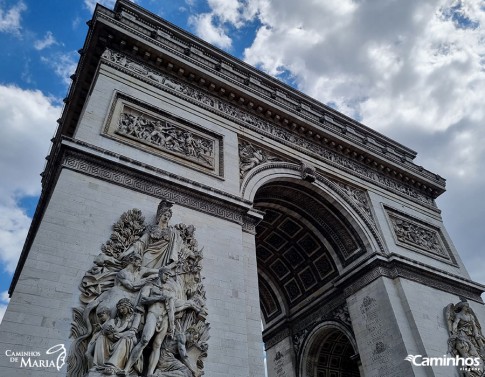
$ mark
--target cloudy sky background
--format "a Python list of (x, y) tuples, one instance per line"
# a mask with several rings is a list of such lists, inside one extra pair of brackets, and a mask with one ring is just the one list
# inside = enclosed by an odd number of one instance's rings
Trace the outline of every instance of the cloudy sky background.
[[(482, 254), (485, 237), (484, 220), (485, 154), (485, 3), (481, 0), (166, 0), (136, 0), (140, 5), (302, 91), (417, 151), (416, 163), (446, 178), (448, 191), (438, 199), (446, 226), (473, 279), (485, 285), (485, 264)], [(87, 31), (86, 21), (90, 20), (95, 0), (46, 1), (28, 0), (0, 0), (0, 117), (1, 121), (0, 158), (0, 320), (8, 302), (7, 292), (40, 192), (40, 176), (67, 90), (78, 59), (77, 50), (81, 48)], [(111, 9), (114, 0), (100, 1)]]

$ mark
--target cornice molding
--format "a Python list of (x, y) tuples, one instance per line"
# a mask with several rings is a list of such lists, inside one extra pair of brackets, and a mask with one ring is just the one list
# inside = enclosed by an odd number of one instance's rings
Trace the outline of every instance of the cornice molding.
[[(167, 199), (181, 205), (240, 225), (243, 232), (254, 234), (256, 227), (263, 215), (252, 208), (252, 203), (238, 197), (199, 183), (125, 157), (110, 151), (76, 140), (63, 138), (64, 143), (56, 143), (49, 158), (52, 168), (46, 170), (43, 174), (43, 185), (41, 195), (18, 262), (8, 293), (12, 295), (25, 262), (58, 178), (63, 168), (69, 169), (84, 174), (155, 197)], [(127, 167), (124, 163), (129, 164), (153, 173), (146, 173)], [(90, 149), (99, 155), (87, 153), (86, 149)], [(188, 189), (187, 185), (200, 190)], [(212, 196), (208, 193), (214, 193), (220, 197)]]
[(192, 189), (187, 189), (180, 181), (179, 185), (172, 180), (167, 180), (151, 176), (133, 170), (127, 167), (112, 161), (104, 159), (94, 155), (88, 155), (83, 152), (71, 150), (67, 150), (62, 159), (62, 166), (68, 169), (120, 186), (158, 198), (164, 198), (182, 206), (183, 206), (236, 223), (242, 226), (245, 231), (252, 232), (259, 220), (248, 214), (249, 208), (229, 203), (225, 203), (221, 199), (210, 196), (201, 192), (197, 192)]
[[(471, 281), (466, 281), (450, 274), (446, 276), (441, 275), (436, 272), (428, 271), (421, 268), (408, 265), (398, 260), (393, 259), (389, 260), (376, 259), (356, 274), (349, 283), (336, 284), (336, 291), (329, 296), (320, 296), (319, 303), (315, 303), (309, 311), (298, 313), (295, 317), (285, 318), (264, 331), (263, 336), (266, 350), (291, 335), (295, 336), (304, 335), (316, 324), (322, 321), (331, 319), (338, 320), (350, 329), (349, 325), (338, 316), (338, 310), (342, 303), (342, 297), (348, 298), (379, 278), (383, 277), (391, 279), (401, 278), (462, 297), (478, 302), (483, 303), (480, 295), (483, 291), (483, 285), (481, 288)], [(294, 331), (290, 333), (289, 328)]]
[(377, 143), (382, 142), (393, 147), (410, 158), (415, 158), (416, 152), (388, 138), (298, 91), (270, 76), (198, 38), (129, 1), (120, 0), (116, 4), (114, 12), (99, 7), (99, 13), (115, 19), (137, 33), (137, 35), (151, 42), (164, 47), (197, 65), (206, 69), (210, 69), (212, 73), (250, 91), (267, 100), (298, 114), (298, 116), (314, 122), (322, 123), (334, 132), (342, 132), (342, 126), (361, 128), (360, 132), (365, 132), (365, 136), (371, 136)]
[(424, 193), (420, 190), (385, 173), (378, 167), (372, 167), (372, 164), (366, 164), (363, 160), (344, 153), (332, 150), (326, 146), (304, 138), (284, 128), (248, 112), (216, 96), (187, 83), (183, 80), (174, 77), (133, 59), (125, 54), (106, 49), (102, 56), (102, 61), (109, 66), (139, 79), (187, 101), (255, 131), (267, 137), (315, 158), (366, 181), (408, 198), (433, 210), (437, 210), (435, 202), (429, 193)]

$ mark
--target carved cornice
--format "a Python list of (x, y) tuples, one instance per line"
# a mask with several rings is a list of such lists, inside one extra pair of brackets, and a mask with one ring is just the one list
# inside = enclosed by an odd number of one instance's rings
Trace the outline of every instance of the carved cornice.
[[(56, 143), (53, 148), (49, 159), (51, 166), (42, 173), (42, 190), (36, 210), (30, 227), (8, 292), (12, 294), (14, 290), (39, 226), (46, 207), (62, 167), (78, 171), (121, 186), (128, 187), (136, 191), (143, 192), (149, 195), (161, 198), (165, 195), (170, 200), (183, 206), (193, 208), (203, 212), (241, 225), (244, 232), (254, 232), (255, 228), (261, 217), (255, 210), (251, 208), (252, 203), (238, 197), (188, 179), (142, 163), (118, 154), (84, 142), (63, 137), (64, 142), (68, 142), (81, 148), (91, 149), (95, 152), (99, 153), (104, 157), (98, 157), (74, 150), (70, 146), (60, 143)], [(154, 177), (148, 178), (143, 174), (107, 158), (112, 158), (154, 173), (164, 178), (156, 179)], [(217, 195), (227, 198), (227, 201), (202, 194), (203, 191), (212, 192)], [(201, 189), (198, 193), (184, 187), (189, 186)], [(162, 180), (166, 180), (163, 186)], [(179, 181), (180, 185), (174, 182)], [(253, 214), (248, 213), (249, 209)]]
[[(390, 279), (403, 278), (430, 287), (478, 302), (483, 303), (480, 295), (484, 291), (484, 287), (463, 278), (435, 269), (429, 268), (425, 269), (405, 263), (406, 258), (398, 257), (404, 260), (391, 259), (395, 255), (391, 255), (389, 260), (375, 259), (359, 271), (348, 281), (342, 283), (336, 282), (336, 290), (328, 296), (318, 298), (320, 302), (309, 312), (304, 312), (296, 317), (287, 319), (273, 325), (270, 329), (266, 329), (263, 334), (266, 350), (290, 335), (289, 328), (293, 328), (291, 335), (303, 335), (320, 322), (326, 320), (336, 320), (343, 324), (352, 332), (351, 326), (341, 316), (339, 309), (343, 305), (341, 297), (348, 297), (356, 293), (375, 280), (382, 277), (386, 277)], [(409, 259), (410, 263), (415, 262)]]
[[(337, 155), (348, 156), (382, 176), (380, 180), (383, 184), (387, 178), (398, 182), (397, 191), (411, 190), (433, 199), (444, 191), (444, 179), (412, 163), (415, 152), (320, 103), (200, 40), (130, 2), (122, 0), (117, 3), (115, 13), (99, 5), (93, 18), (88, 24), (90, 28), (84, 47), (80, 50), (81, 58), (70, 92), (66, 100), (66, 108), (60, 121), (61, 126), (55, 140), (62, 134), (72, 135), (93, 78), (93, 73), (85, 67), (97, 65), (102, 51), (108, 46), (143, 60), (159, 73), (163, 71), (175, 74), (183, 81), (212, 92), (216, 98), (223, 99), (228, 103), (237, 103), (238, 108), (245, 107), (249, 114), (253, 113), (277, 125), (280, 130), (290, 129), (292, 135), (303, 142), (296, 148), (314, 156), (320, 154), (319, 145), (335, 151)], [(404, 188), (400, 187), (399, 181), (404, 184)]]
[(266, 340), (263, 336), (263, 340), (265, 344), (265, 350), (267, 350), (281, 341), (287, 338), (291, 335), (290, 329), (287, 327), (273, 335), (267, 339)]

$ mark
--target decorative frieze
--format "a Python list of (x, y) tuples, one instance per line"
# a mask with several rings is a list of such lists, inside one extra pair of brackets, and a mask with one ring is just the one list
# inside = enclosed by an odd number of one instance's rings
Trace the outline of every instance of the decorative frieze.
[(375, 225), (375, 220), (372, 212), (370, 203), (370, 199), (366, 191), (339, 181), (333, 181), (361, 211), (367, 215), (368, 219), (372, 221)]
[(412, 217), (389, 207), (385, 207), (387, 215), (389, 219), (396, 244), (412, 250), (424, 253), (429, 256), (444, 258), (456, 265), (456, 261), (439, 228)]
[[(293, 332), (292, 341), (295, 353), (298, 357), (300, 354), (301, 348), (305, 341), (308, 334), (310, 334), (313, 329), (323, 322), (328, 321), (334, 321), (346, 326), (352, 333), (352, 325), (347, 304), (344, 303), (336, 307), (330, 308), (330, 305), (326, 305), (318, 310), (312, 313), (303, 319), (297, 322), (293, 328)], [(284, 329), (265, 341), (266, 350), (281, 340), (283, 334), (287, 334)]]
[[(365, 144), (365, 148), (377, 153), (387, 153), (388, 157), (395, 160), (399, 159), (404, 160), (415, 158), (416, 152), (391, 141), (375, 132), (364, 127), (356, 122), (346, 118), (317, 102), (304, 98), (301, 94), (283, 87), (280, 83), (268, 77), (265, 79), (260, 73), (249, 67), (242, 67), (229, 56), (225, 56), (205, 45), (200, 44), (189, 36), (181, 33), (162, 21), (153, 23), (153, 19), (148, 20), (135, 11), (125, 8), (126, 4), (121, 7), (120, 15), (129, 13), (131, 17), (118, 17), (113, 21), (111, 11), (100, 10), (98, 16), (113, 23), (120, 28), (130, 27), (130, 31), (139, 38), (154, 44), (176, 56), (189, 61), (203, 69), (232, 83), (237, 86), (242, 86), (268, 101), (274, 103), (292, 113), (333, 133), (341, 133), (341, 137)], [(417, 172), (423, 169), (412, 164), (411, 169)], [(433, 179), (434, 174), (430, 172), (425, 172), (427, 176)], [(441, 178), (439, 183), (444, 183)]]
[(106, 49), (102, 56), (106, 63), (116, 68), (136, 76), (149, 83), (184, 99), (241, 124), (247, 127), (299, 151), (317, 158), (328, 164), (367, 181), (404, 196), (409, 199), (425, 205), (430, 208), (437, 209), (433, 199), (409, 185), (392, 178), (365, 164), (343, 154), (336, 152), (321, 144), (298, 135), (280, 126), (265, 120), (223, 100), (215, 95), (211, 95), (180, 80), (145, 65), (139, 63), (121, 53)]
[[(402, 278), (433, 288), (482, 303), (481, 295), (482, 290), (476, 286), (473, 282), (463, 279), (458, 276), (447, 273), (437, 269), (432, 269), (432, 271), (426, 271), (419, 267), (414, 267), (408, 264), (398, 261), (385, 262), (383, 261), (375, 261), (358, 274), (351, 283), (343, 287), (344, 296), (348, 297), (359, 291), (376, 279), (383, 277), (391, 279)], [(406, 258), (399, 257), (405, 261)], [(410, 258), (409, 263), (413, 262)], [(449, 275), (449, 278), (444, 276)]]

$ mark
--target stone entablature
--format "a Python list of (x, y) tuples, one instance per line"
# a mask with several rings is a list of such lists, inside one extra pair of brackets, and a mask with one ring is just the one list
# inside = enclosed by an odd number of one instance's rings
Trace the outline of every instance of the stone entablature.
[[(89, 22), (90, 30), (87, 40), (95, 39), (97, 44), (92, 43), (81, 50), (81, 61), (68, 97), (66, 97), (66, 114), (69, 108), (81, 109), (87, 93), (84, 81), (92, 79), (84, 66), (98, 64), (99, 56), (107, 45), (122, 52), (127, 56), (136, 56), (135, 62), (141, 58), (151, 67), (152, 81), (164, 71), (177, 74), (182, 82), (209, 92), (213, 98), (219, 99), (218, 103), (225, 114), (244, 109), (258, 124), (271, 125), (277, 134), (282, 134), (289, 140), (297, 140), (296, 147), (321, 155), (322, 148), (338, 155), (340, 160), (350, 160), (369, 167), (384, 177), (381, 181), (392, 180), (417, 190), (432, 199), (444, 191), (444, 179), (412, 163), (414, 152), (290, 88), (225, 54), (128, 2), (119, 1), (115, 13), (103, 7), (98, 7), (93, 20)], [(69, 135), (74, 131), (77, 112), (72, 111), (69, 115), (64, 115), (59, 121), (61, 126), (56, 139), (63, 133)], [(275, 88), (275, 95), (267, 94), (254, 83), (269, 84)], [(293, 96), (296, 106), (287, 106), (275, 100)], [(200, 61), (216, 58), (219, 63), (211, 64)], [(120, 36), (115, 28), (122, 28), (126, 34)], [(237, 75), (247, 75), (245, 79), (235, 80)], [(304, 114), (315, 111), (313, 118)], [(231, 73), (224, 68), (231, 67)], [(232, 86), (232, 92), (225, 84)], [(217, 76), (226, 81), (220, 81)]]
[(252, 203), (239, 197), (189, 179), (140, 162), (82, 141), (63, 137), (60, 144), (56, 144), (49, 160), (52, 164), (52, 168), (43, 173), (43, 189), (28, 233), (8, 293), (12, 294), (14, 290), (38, 228), (44, 211), (48, 203), (51, 192), (62, 169), (66, 168), (83, 174), (159, 198), (165, 198), (177, 204), (241, 225), (243, 232), (254, 234), (257, 224), (261, 221), (263, 214), (252, 207)]
[(373, 162), (365, 160), (363, 155), (353, 155), (337, 147), (333, 149), (328, 146), (320, 144), (313, 140), (309, 140), (277, 125), (240, 108), (227, 101), (187, 83), (181, 80), (135, 60), (121, 53), (106, 49), (102, 56), (103, 61), (113, 67), (138, 78), (177, 96), (271, 138), (285, 145), (298, 150), (303, 153), (314, 157), (360, 178), (415, 201), (432, 209), (436, 209), (432, 194), (428, 189), (423, 190), (423, 185), (415, 180), (415, 187), (411, 184), (404, 181), (411, 182), (410, 178), (401, 174), (402, 180), (397, 178), (397, 175), (387, 173), (383, 165), (375, 167)]

